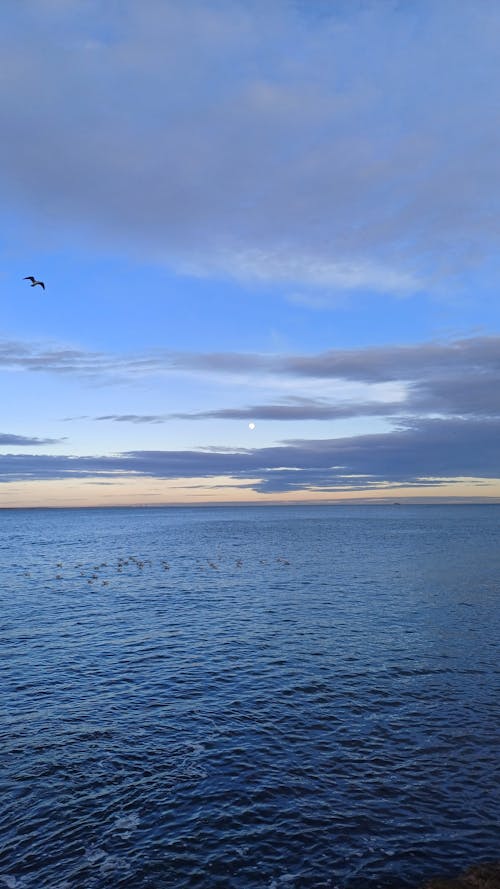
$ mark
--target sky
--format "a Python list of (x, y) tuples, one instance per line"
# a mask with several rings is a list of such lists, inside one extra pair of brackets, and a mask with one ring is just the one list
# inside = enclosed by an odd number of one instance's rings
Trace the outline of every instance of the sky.
[[(500, 5), (494, 0), (155, 0), (2, 0), (0, 35), (0, 387), (0, 507), (433, 500), (500, 500), (500, 52)], [(44, 281), (45, 290), (22, 279), (28, 274)]]

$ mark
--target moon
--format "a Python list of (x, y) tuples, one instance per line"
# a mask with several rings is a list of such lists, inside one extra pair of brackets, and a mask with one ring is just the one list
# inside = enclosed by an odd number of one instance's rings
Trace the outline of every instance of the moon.
[(248, 425), (248, 427), (250, 430), (254, 430), (255, 428), (255, 424), (254, 422), (250, 422)]

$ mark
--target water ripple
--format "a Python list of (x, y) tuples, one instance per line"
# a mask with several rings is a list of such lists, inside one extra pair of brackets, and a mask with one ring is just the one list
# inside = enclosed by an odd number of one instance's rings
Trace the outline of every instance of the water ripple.
[(206, 889), (401, 889), (416, 886), (430, 874), (496, 856), (500, 813), (497, 773), (498, 758), (500, 530), (499, 508), (398, 508), (338, 507), (282, 509), (0, 511), (2, 784), (0, 884), (10, 889), (153, 889), (195, 887)]

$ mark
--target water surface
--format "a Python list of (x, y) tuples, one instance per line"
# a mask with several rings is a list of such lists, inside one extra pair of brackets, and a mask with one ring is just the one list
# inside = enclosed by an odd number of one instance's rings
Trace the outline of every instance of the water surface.
[(1, 656), (0, 768), (3, 804), (0, 810), (0, 884), (13, 889), (94, 889), (198, 887), (209, 889), (348, 889), (414, 887), (429, 875), (498, 856), (500, 801), (498, 787), (499, 683), (500, 506), (324, 506), (304, 507), (0, 511)]

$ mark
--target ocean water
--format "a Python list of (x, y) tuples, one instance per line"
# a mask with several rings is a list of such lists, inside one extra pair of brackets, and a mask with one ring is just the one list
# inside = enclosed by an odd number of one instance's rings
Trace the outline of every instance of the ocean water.
[(372, 506), (0, 511), (0, 784), (0, 885), (13, 889), (154, 889), (196, 887), (211, 889), (349, 889), (415, 887), (432, 874), (457, 871), (467, 864), (500, 857), (499, 683), (500, 506), (388, 506)]

